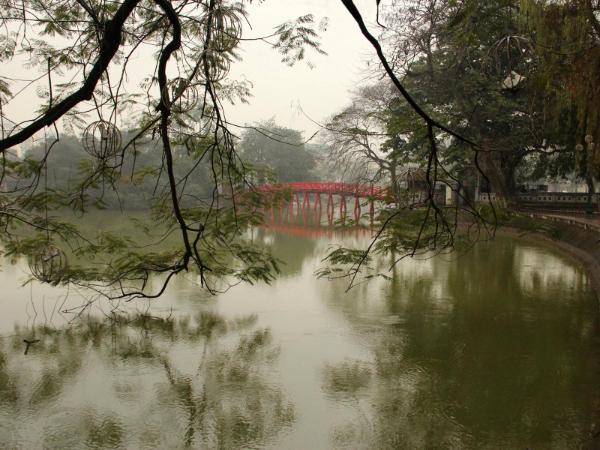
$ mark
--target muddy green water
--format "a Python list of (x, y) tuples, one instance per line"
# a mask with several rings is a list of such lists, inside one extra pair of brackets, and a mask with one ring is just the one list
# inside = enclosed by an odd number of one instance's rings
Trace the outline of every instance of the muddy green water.
[[(313, 274), (332, 239), (352, 244), (366, 243), (368, 236), (357, 235), (309, 237), (262, 230), (256, 236), (271, 242), (278, 256), (287, 262), (281, 277), (270, 286), (240, 285), (217, 297), (207, 296), (190, 277), (180, 276), (159, 301), (112, 305), (98, 301), (84, 317), (65, 329), (64, 322), (72, 317), (59, 311), (82, 302), (81, 293), (34, 285), (19, 287), (25, 276), (23, 266), (4, 263), (0, 275), (0, 449), (430, 449), (434, 448), (545, 449), (594, 448), (594, 434), (600, 432), (600, 322), (597, 303), (585, 275), (576, 263), (547, 248), (501, 237), (457, 258), (439, 257), (424, 261), (403, 260), (390, 275), (391, 281), (378, 280), (345, 292), (346, 281), (316, 280)], [(114, 323), (101, 318), (116, 306), (127, 311), (147, 314), (129, 322)], [(26, 354), (23, 339), (39, 339)]]

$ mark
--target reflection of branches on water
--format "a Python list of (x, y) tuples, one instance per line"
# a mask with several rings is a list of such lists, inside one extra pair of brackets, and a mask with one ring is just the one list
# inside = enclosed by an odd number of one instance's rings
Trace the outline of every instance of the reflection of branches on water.
[(332, 436), (336, 448), (369, 448), (369, 442), (373, 433), (372, 413), (370, 409), (366, 412), (360, 401), (366, 397), (366, 393), (370, 388), (373, 374), (369, 363), (355, 360), (347, 360), (337, 364), (326, 364), (323, 374), (323, 390), (336, 401), (351, 405), (358, 413), (358, 422), (352, 421), (352, 424), (339, 425), (334, 428)]
[(0, 350), (0, 404), (7, 403), (13, 406), (18, 400), (19, 396), (16, 384), (12, 379), (8, 371), (7, 362), (7, 357), (5, 353)]
[[(0, 412), (4, 402), (9, 409), (19, 409), (31, 405), (37, 408), (41, 405), (58, 397), (62, 392), (65, 386), (72, 382), (81, 369), (83, 356), (81, 351), (60, 353), (55, 340), (57, 332), (40, 325), (35, 333), (46, 338), (46, 344), (43, 351), (50, 355), (34, 372), (28, 364), (23, 363), (20, 359), (23, 355), (22, 348), (24, 336), (29, 336), (31, 331), (27, 329), (16, 329), (15, 335), (5, 339), (4, 352), (0, 349)], [(30, 355), (38, 353), (41, 349), (41, 341), (29, 351)], [(20, 361), (17, 366), (13, 359)]]
[(347, 397), (351, 397), (355, 398), (358, 392), (367, 388), (371, 379), (371, 371), (367, 365), (358, 361), (344, 361), (336, 365), (326, 365), (324, 372), (324, 388), (327, 393), (337, 399), (343, 400)]
[(191, 376), (180, 374), (166, 357), (162, 360), (167, 378), (178, 402), (187, 413), (187, 424), (185, 428), (185, 444), (190, 447), (195, 441), (211, 448), (237, 448), (251, 442), (262, 442), (293, 422), (294, 417), (293, 408), (285, 399), (281, 391), (270, 386), (262, 380), (261, 367), (272, 362), (278, 354), (278, 349), (272, 345), (270, 332), (265, 329), (255, 331), (246, 336), (242, 336), (234, 349), (206, 355), (206, 347), (203, 353), (197, 373)]
[(98, 417), (91, 408), (78, 411), (77, 415), (70, 415), (59, 417), (54, 425), (61, 431), (48, 433), (43, 436), (43, 448), (49, 448), (54, 449), (60, 448), (64, 449), (69, 448), (92, 448), (96, 449), (113, 448), (123, 448), (124, 441), (126, 441), (125, 429), (121, 423), (117, 414), (107, 414), (102, 417)]
[[(97, 412), (87, 404), (74, 406), (76, 413), (57, 419), (65, 428), (73, 431), (71, 438), (56, 436), (49, 427), (40, 438), (51, 448), (81, 447), (80, 438), (90, 445), (102, 442), (119, 443), (128, 433), (140, 432), (155, 445), (218, 448), (235, 448), (260, 445), (294, 422), (294, 409), (280, 389), (264, 379), (265, 369), (278, 357), (279, 347), (273, 344), (270, 330), (256, 328), (257, 315), (249, 315), (230, 320), (211, 312), (201, 312), (193, 316), (161, 318), (147, 314), (121, 315), (113, 314), (112, 318), (81, 317), (75, 324), (60, 330), (41, 325), (34, 328), (17, 328), (12, 336), (0, 340), (0, 418), (8, 411), (23, 411), (34, 404), (36, 415), (22, 418), (18, 412), (12, 419), (16, 427), (32, 426), (31, 421), (44, 421), (48, 410), (62, 403), (72, 387), (86, 381), (82, 378), (90, 368), (90, 361), (102, 366), (93, 370), (102, 373), (104, 364), (109, 363), (111, 372), (143, 366), (154, 375), (164, 374), (164, 381), (154, 382), (153, 395), (143, 402), (150, 404), (142, 429), (135, 422), (132, 428), (129, 421), (136, 420), (136, 413), (127, 418), (102, 410)], [(121, 382), (113, 383), (111, 392), (104, 395), (116, 396), (116, 401), (135, 398), (144, 384), (144, 376), (133, 386)], [(190, 372), (178, 366), (184, 361), (173, 348), (182, 344), (198, 350), (195, 370)], [(27, 359), (23, 361), (21, 342), (24, 336), (36, 335), (41, 341), (31, 348)], [(155, 414), (161, 423), (161, 434), (156, 436), (147, 429)], [(5, 436), (0, 435), (0, 447), (10, 448), (16, 444)], [(162, 426), (168, 422), (174, 425), (166, 435)]]
[(177, 375), (166, 357), (162, 360), (168, 380), (176, 394), (178, 401), (182, 404), (189, 415), (188, 422), (185, 428), (185, 435), (184, 439), (185, 445), (187, 448), (193, 444), (196, 423), (202, 424), (206, 408), (206, 391), (204, 388), (199, 395), (195, 395), (192, 378)]

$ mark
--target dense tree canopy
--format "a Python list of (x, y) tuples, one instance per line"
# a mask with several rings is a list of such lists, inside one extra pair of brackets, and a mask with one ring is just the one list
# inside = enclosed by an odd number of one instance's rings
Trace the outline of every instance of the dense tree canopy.
[(594, 143), (600, 140), (600, 118), (597, 105), (600, 100), (600, 2), (593, 0), (569, 0), (562, 2), (543, 2), (525, 1), (521, 3), (526, 22), (532, 33), (532, 42), (537, 56), (540, 73), (541, 88), (549, 100), (544, 111), (551, 125), (557, 132), (559, 142), (570, 150), (571, 158), (567, 161), (575, 163), (578, 174), (586, 180), (590, 190), (594, 189), (594, 179), (600, 175), (600, 156)]
[[(559, 2), (527, 0), (457, 1), (437, 0), (413, 0), (405, 2), (383, 2), (379, 17), (381, 29), (380, 38), (391, 65), (403, 87), (411, 94), (408, 100), (391, 77), (357, 90), (348, 106), (332, 117), (327, 126), (335, 160), (346, 167), (360, 167), (364, 172), (355, 175), (368, 179), (386, 180), (393, 186), (397, 205), (404, 189), (410, 189), (411, 181), (406, 174), (416, 170), (423, 182), (417, 189), (425, 191), (427, 206), (417, 221), (420, 225), (418, 234), (407, 233), (405, 216), (385, 215), (385, 228), (373, 250), (414, 255), (419, 249), (440, 250), (454, 244), (452, 228), (457, 222), (448, 217), (457, 210), (437, 203), (435, 190), (442, 185), (454, 189), (462, 208), (461, 220), (477, 211), (486, 211), (487, 206), (474, 204), (478, 190), (492, 190), (509, 205), (515, 205), (519, 183), (555, 176), (566, 176), (587, 182), (589, 191), (593, 190), (598, 165), (596, 121), (599, 86), (597, 54), (599, 3), (585, 0)], [(352, 280), (362, 265), (368, 263), (368, 254), (340, 251), (329, 256), (331, 262), (351, 265)], [(426, 114), (448, 127), (433, 127), (422, 115)], [(389, 67), (382, 63), (378, 71), (389, 74)], [(481, 223), (482, 217), (475, 213), (472, 217)]]
[[(445, 139), (440, 149), (445, 167), (454, 177), (474, 185), (484, 176), (489, 187), (510, 201), (515, 196), (518, 176), (522, 180), (561, 175), (577, 175), (590, 180), (597, 175), (597, 155), (583, 139), (596, 141), (596, 99), (599, 77), (592, 72), (598, 68), (598, 4), (590, 1), (550, 2), (506, 0), (453, 2), (441, 0), (416, 0), (404, 3), (389, 3), (385, 10), (382, 40), (406, 88), (423, 109), (479, 145), (477, 151), (460, 139)], [(365, 157), (380, 167), (413, 164), (426, 166), (429, 146), (426, 128), (414, 126), (420, 115), (404, 98), (388, 88), (385, 81), (376, 86), (362, 88), (350, 106), (334, 117), (330, 125), (337, 130), (338, 145), (346, 137), (346, 146), (337, 146), (345, 159), (359, 160)], [(378, 103), (372, 102), (372, 92), (383, 92)], [(390, 172), (402, 173), (399, 167)]]

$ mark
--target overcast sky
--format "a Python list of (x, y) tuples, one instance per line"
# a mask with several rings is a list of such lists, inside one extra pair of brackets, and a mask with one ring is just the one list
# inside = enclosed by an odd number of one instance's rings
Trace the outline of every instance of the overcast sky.
[[(303, 61), (290, 68), (282, 62), (279, 54), (261, 42), (243, 42), (242, 47), (243, 62), (233, 65), (230, 73), (233, 78), (245, 78), (253, 83), (253, 97), (250, 104), (229, 108), (229, 120), (243, 124), (273, 118), (282, 126), (304, 130), (306, 138), (319, 128), (300, 112), (300, 108), (315, 121), (323, 121), (349, 102), (349, 92), (364, 80), (368, 61), (374, 54), (372, 48), (361, 34), (355, 22), (339, 0), (268, 0), (261, 4), (253, 4), (249, 9), (253, 30), (246, 36), (269, 34), (275, 25), (307, 13), (313, 14), (317, 23), (327, 16), (328, 20), (327, 30), (321, 34), (322, 48), (329, 54), (320, 56), (314, 52), (309, 53), (308, 60), (316, 66), (312, 69)], [(374, 22), (375, 0), (357, 0), (357, 4), (368, 23)]]

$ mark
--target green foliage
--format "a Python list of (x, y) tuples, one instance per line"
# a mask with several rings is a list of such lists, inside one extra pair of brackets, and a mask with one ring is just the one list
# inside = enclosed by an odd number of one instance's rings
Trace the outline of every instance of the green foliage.
[[(282, 55), (282, 61), (291, 66), (299, 61), (304, 60), (307, 49), (311, 49), (322, 55), (326, 55), (326, 51), (322, 50), (318, 41), (318, 35), (313, 28), (314, 16), (311, 14), (298, 17), (295, 21), (290, 21), (282, 24), (275, 28), (275, 32), (278, 36), (278, 40), (275, 46)], [(321, 30), (325, 30), (327, 25), (325, 21), (320, 24)]]
[[(482, 151), (477, 153), (459, 141), (441, 136), (438, 155), (446, 169), (457, 179), (472, 186), (482, 183), (509, 200), (514, 197), (518, 178), (522, 181), (550, 176), (595, 174), (597, 151), (577, 153), (574, 146), (586, 133), (591, 134), (596, 142), (595, 127), (597, 108), (584, 106), (599, 103), (594, 98), (598, 76), (594, 71), (599, 36), (589, 12), (580, 1), (558, 3), (508, 0), (456, 2), (452, 1), (415, 2), (406, 10), (399, 6), (391, 7), (389, 29), (383, 35), (395, 60), (405, 66), (403, 84), (421, 107), (434, 117), (481, 146)], [(413, 127), (417, 118), (413, 109), (400, 97), (379, 112), (384, 116), (389, 139), (381, 146), (388, 159), (400, 164), (425, 165), (429, 146), (425, 130)], [(476, 155), (479, 166), (487, 176), (487, 180), (477, 180)]]
[[(150, 208), (167, 188), (167, 179), (161, 170), (162, 162), (161, 149), (157, 148), (154, 141), (140, 142), (128, 150), (121, 161), (116, 160), (109, 165), (105, 164), (100, 165), (84, 151), (79, 138), (65, 134), (47, 156), (45, 146), (37, 145), (30, 150), (24, 159), (10, 162), (14, 174), (19, 183), (33, 180), (37, 175), (40, 184), (46, 186), (46, 193), (31, 194), (28, 199), (21, 200), (23, 206), (42, 210), (46, 203), (50, 209), (66, 207), (84, 211), (91, 207), (102, 209), (116, 209), (141, 210)], [(210, 161), (199, 161), (206, 146), (199, 141), (175, 147), (175, 156), (177, 160), (176, 174), (181, 177), (193, 171), (197, 175), (186, 184), (187, 200), (190, 196), (207, 198), (214, 186), (211, 173)], [(125, 140), (132, 135), (134, 131), (124, 131)], [(45, 165), (47, 169), (41, 169)]]
[[(544, 135), (534, 82), (536, 68), (534, 59), (522, 57), (522, 52), (513, 49), (512, 54), (519, 53), (519, 61), (507, 61), (506, 39), (519, 33), (518, 14), (512, 1), (475, 2), (449, 4), (446, 21), (437, 24), (438, 44), (429, 54), (418, 59), (412, 64), (404, 80), (406, 87), (424, 109), (483, 148), (479, 163), (487, 174), (494, 190), (508, 197), (514, 195), (516, 170), (528, 154), (539, 149), (542, 143), (537, 133)], [(415, 113), (404, 101), (398, 100), (388, 113), (387, 128), (392, 137), (387, 145), (399, 161), (423, 165), (428, 145), (425, 130), (414, 130)], [(458, 140), (446, 140), (440, 147), (440, 158), (454, 177), (472, 185), (476, 183), (475, 151)], [(517, 69), (525, 79), (510, 90), (503, 84), (508, 76)], [(395, 140), (398, 135), (403, 136), (407, 143), (398, 147)]]
[(322, 278), (324, 277), (328, 278), (343, 277), (348, 275), (348, 267), (351, 267), (352, 273), (353, 273), (361, 269), (368, 270), (368, 264), (371, 259), (371, 257), (365, 249), (353, 249), (341, 247), (337, 247), (329, 252), (322, 262), (327, 265), (319, 269), (316, 272), (317, 277)]
[(539, 60), (540, 86), (551, 100), (544, 112), (555, 128), (564, 135), (563, 143), (580, 175), (588, 179), (600, 176), (600, 157), (597, 144), (594, 149), (584, 145), (584, 152), (574, 152), (576, 144), (584, 144), (585, 135), (590, 135), (595, 143), (600, 142), (600, 114), (597, 106), (600, 101), (600, 89), (598, 85), (600, 78), (600, 22), (599, 18), (600, 6), (597, 1), (571, 0), (560, 2), (521, 0), (522, 14), (526, 16), (533, 36), (532, 40)]
[(263, 250), (249, 247), (247, 245), (233, 244), (230, 248), (235, 258), (239, 260), (241, 264), (240, 268), (234, 271), (236, 278), (251, 284), (261, 281), (267, 283), (273, 280), (275, 276), (279, 271), (278, 261), (267, 252)]

